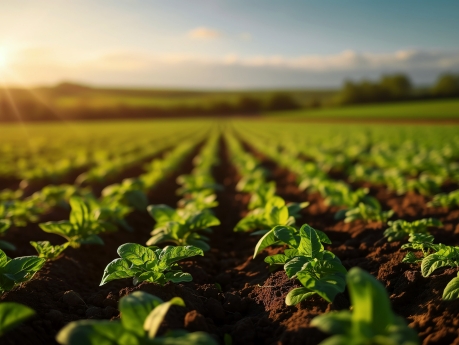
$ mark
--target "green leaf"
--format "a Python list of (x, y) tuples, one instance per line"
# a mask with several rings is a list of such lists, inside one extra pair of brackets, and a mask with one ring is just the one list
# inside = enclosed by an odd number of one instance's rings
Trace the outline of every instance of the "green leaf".
[(413, 252), (408, 252), (402, 260), (403, 263), (415, 263), (419, 261), (419, 260)]
[(273, 228), (275, 236), (280, 240), (285, 243), (291, 247), (296, 248), (299, 246), (300, 240), (301, 238), (298, 231), (294, 228), (295, 227), (278, 225)]
[(300, 256), (292, 259), (285, 264), (284, 267), (285, 272), (288, 277), (291, 278), (297, 274), (297, 273), (303, 269), (303, 266), (311, 260), (310, 258), (304, 256)]
[(136, 285), (144, 281), (153, 282), (162, 285), (164, 285), (167, 281), (164, 274), (160, 272), (150, 271), (148, 271), (135, 276), (133, 280), (133, 284)]
[(264, 235), (258, 242), (255, 248), (253, 258), (255, 258), (257, 254), (267, 247), (272, 245), (277, 242), (277, 239), (274, 233), (274, 228)]
[(72, 322), (67, 325), (57, 334), (56, 339), (58, 343), (65, 345), (115, 345), (124, 344), (141, 345), (140, 340), (132, 333), (126, 331), (119, 322), (113, 322), (106, 320), (79, 320), (81, 321)]
[(204, 212), (193, 215), (186, 223), (190, 224), (190, 229), (202, 229), (214, 226), (216, 226), (220, 225), (220, 222), (218, 218), (208, 212)]
[(155, 337), (158, 330), (167, 312), (172, 305), (183, 306), (184, 308), (185, 304), (184, 301), (178, 297), (174, 297), (170, 301), (163, 303), (150, 312), (145, 321), (143, 325), (144, 330), (148, 332), (148, 336), (151, 340)]
[(300, 253), (304, 255), (312, 258), (316, 258), (319, 252), (321, 252), (324, 248), (320, 241), (319, 237), (316, 232), (313, 228), (306, 224), (301, 227), (300, 232), (301, 240), (298, 249)]
[(290, 259), (288, 256), (281, 254), (277, 254), (275, 255), (269, 256), (264, 259), (265, 262), (271, 265), (277, 265), (281, 264), (283, 265)]
[(137, 266), (140, 266), (149, 261), (153, 261), (157, 260), (156, 254), (151, 250), (138, 244), (134, 243), (127, 243), (120, 246), (117, 251), (120, 257), (128, 261)]
[(315, 231), (319, 238), (322, 243), (330, 244), (332, 243), (330, 239), (328, 237), (323, 231), (315, 229)]
[(245, 232), (256, 229), (259, 227), (260, 223), (259, 217), (256, 215), (252, 214), (248, 214), (247, 216), (243, 218), (238, 222), (234, 228), (235, 233), (236, 232)]
[(180, 272), (169, 272), (165, 274), (166, 279), (172, 281), (173, 283), (190, 282), (192, 281), (192, 277), (191, 274), (179, 271)]
[(35, 311), (32, 309), (24, 305), (12, 302), (2, 302), (0, 305), (0, 337), (4, 335), (7, 332), (26, 320), (35, 315)]
[(288, 222), (289, 216), (288, 209), (286, 206), (280, 207), (275, 206), (271, 208), (270, 207), (268, 215), (267, 216), (268, 223), (272, 226), (279, 225), (284, 225)]
[(442, 256), (435, 253), (425, 257), (422, 261), (421, 266), (421, 272), (424, 278), (425, 277), (426, 277), (433, 273), (436, 269), (447, 266), (451, 266), (451, 261)]
[(9, 259), (5, 252), (2, 250), (0, 250), (0, 268), (6, 265), (8, 261), (12, 260), (10, 259)]
[(141, 337), (145, 335), (143, 325), (147, 317), (151, 311), (163, 302), (159, 297), (140, 291), (136, 291), (120, 299), (119, 304), (119, 309), (121, 313), (121, 322), (124, 328), (132, 332)]
[(166, 246), (161, 252), (159, 256), (159, 261), (158, 265), (161, 269), (165, 269), (169, 267), (174, 263), (187, 258), (199, 255), (203, 256), (204, 254), (202, 249), (192, 246)]
[(67, 239), (67, 240), (71, 240), (71, 237), (74, 236), (75, 232), (73, 228), (73, 225), (68, 221), (60, 221), (58, 222), (52, 222), (40, 223), (39, 226), (43, 231), (59, 235)]
[(312, 320), (310, 324), (311, 326), (319, 328), (322, 332), (334, 334), (347, 334), (352, 328), (352, 313), (346, 310), (342, 310), (344, 311), (331, 312), (324, 314), (319, 315)]
[(25, 257), (20, 257), (10, 260), (5, 266), (2, 271), (2, 274), (17, 283), (23, 282), (29, 280), (36, 272), (42, 268), (45, 263), (45, 259), (34, 256), (23, 256)]
[(356, 330), (357, 334), (368, 334), (368, 326), (374, 334), (384, 334), (388, 326), (394, 323), (394, 316), (391, 309), (388, 295), (383, 285), (368, 273), (358, 267), (354, 267), (347, 273), (347, 282), (353, 307), (352, 316), (352, 322)]
[(78, 243), (83, 244), (89, 244), (100, 245), (104, 245), (104, 243), (101, 237), (97, 235), (93, 234), (84, 238), (77, 240)]
[(187, 242), (187, 243), (200, 249), (203, 251), (207, 251), (211, 248), (209, 244), (204, 241), (195, 239), (189, 239)]
[(105, 269), (103, 275), (100, 285), (101, 286), (113, 280), (133, 277), (136, 273), (132, 270), (131, 270), (129, 262), (121, 258), (117, 258), (108, 264)]
[(176, 337), (173, 337), (169, 335), (162, 337), (157, 337), (153, 340), (155, 345), (218, 345), (218, 343), (209, 335), (203, 332), (194, 332), (192, 333), (182, 334)]
[(169, 221), (177, 220), (176, 210), (164, 204), (160, 204), (158, 205), (151, 205), (147, 207), (148, 212), (149, 212), (152, 217), (157, 223), (157, 225), (165, 223)]
[(308, 298), (314, 295), (315, 293), (304, 287), (300, 287), (302, 288), (295, 288), (290, 291), (287, 295), (285, 301), (286, 305), (290, 306), (295, 305)]
[(11, 225), (11, 221), (8, 219), (0, 219), (0, 235), (5, 233), (10, 227)]
[(0, 249), (14, 251), (16, 250), (16, 247), (12, 244), (9, 242), (2, 240), (0, 240)]
[(72, 210), (70, 214), (70, 223), (78, 225), (79, 228), (85, 228), (90, 221), (90, 211), (88, 206), (81, 197), (72, 196), (69, 201)]
[(345, 288), (345, 274), (342, 273), (328, 274), (318, 279), (314, 277), (307, 271), (301, 271), (297, 273), (297, 277), (304, 287), (308, 288), (308, 290), (316, 293), (329, 302), (333, 302), (333, 301), (337, 294), (343, 292)]
[(442, 299), (447, 300), (451, 300), (459, 298), (459, 274), (458, 277), (453, 278), (447, 285), (444, 290), (443, 294)]

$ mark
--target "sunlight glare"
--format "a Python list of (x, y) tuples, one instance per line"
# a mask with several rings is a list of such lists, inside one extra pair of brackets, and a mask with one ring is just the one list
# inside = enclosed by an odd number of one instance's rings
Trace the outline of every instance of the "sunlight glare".
[(6, 51), (0, 47), (0, 69), (5, 69), (7, 66), (8, 60)]

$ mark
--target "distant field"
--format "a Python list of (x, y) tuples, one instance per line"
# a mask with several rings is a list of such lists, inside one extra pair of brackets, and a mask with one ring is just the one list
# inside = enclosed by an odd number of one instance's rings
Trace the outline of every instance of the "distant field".
[(419, 118), (424, 119), (459, 119), (459, 99), (454, 99), (450, 100), (435, 100), (394, 103), (364, 105), (317, 109), (316, 110), (304, 109), (292, 111), (272, 112), (264, 114), (273, 117), (281, 117), (284, 119), (337, 119), (342, 118), (377, 119), (392, 118), (390, 119), (402, 118), (415, 119)]
[(257, 99), (266, 104), (273, 94), (281, 92), (291, 95), (300, 106), (307, 106), (312, 102), (329, 103), (335, 94), (336, 90), (293, 89), (279, 90), (275, 89), (255, 90), (207, 90), (129, 89), (101, 88), (89, 87), (66, 83), (50, 88), (40, 88), (35, 91), (51, 105), (59, 109), (65, 109), (83, 106), (87, 108), (111, 108), (120, 106), (135, 107), (152, 107), (167, 108), (179, 106), (198, 106), (207, 108), (218, 102), (226, 102), (234, 105), (243, 97), (251, 97)]

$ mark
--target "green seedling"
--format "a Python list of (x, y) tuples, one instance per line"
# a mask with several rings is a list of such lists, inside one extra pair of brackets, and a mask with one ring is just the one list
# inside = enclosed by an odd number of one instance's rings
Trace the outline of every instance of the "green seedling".
[[(410, 243), (403, 245), (402, 249), (422, 250), (422, 258), (418, 258), (413, 252), (409, 252), (405, 257), (402, 262), (409, 263), (417, 263), (421, 262), (421, 272), (423, 277), (428, 277), (437, 269), (445, 267), (451, 267), (455, 268), (459, 267), (459, 247), (449, 246), (442, 244), (433, 244), (434, 236), (423, 234), (414, 234), (410, 236)], [(442, 298), (445, 300), (451, 300), (459, 298), (459, 275), (450, 281), (444, 289)]]
[(428, 227), (442, 227), (443, 225), (438, 219), (432, 218), (427, 218), (409, 222), (404, 220), (388, 221), (389, 228), (384, 231), (384, 235), (389, 242), (401, 240), (406, 237), (412, 234), (417, 233), (421, 233), (428, 234)]
[(135, 208), (135, 209), (140, 211), (144, 211), (148, 205), (148, 199), (143, 191), (145, 188), (144, 183), (139, 179), (124, 179), (121, 184), (115, 184), (105, 187), (102, 191), (102, 196), (104, 200), (111, 204), (113, 203)]
[(59, 344), (66, 345), (78, 345), (82, 344), (93, 345), (99, 345), (103, 344), (112, 345), (170, 345), (174, 344), (178, 345), (182, 344), (199, 345), (217, 345), (216, 341), (210, 336), (203, 332), (188, 333), (184, 331), (168, 331), (163, 336), (158, 336), (158, 332), (169, 309), (173, 306), (185, 307), (185, 303), (180, 297), (174, 297), (169, 302), (164, 302), (158, 297), (141, 291), (137, 291), (129, 295), (122, 297), (119, 302), (119, 309), (121, 313), (121, 319), (116, 321), (98, 320), (83, 320), (71, 322), (67, 325), (57, 334), (56, 339)]
[(253, 235), (263, 235), (267, 233), (269, 229), (277, 225), (294, 225), (297, 217), (299, 217), (301, 210), (308, 206), (309, 202), (286, 204), (284, 199), (275, 195), (269, 199), (264, 207), (255, 209), (251, 211), (235, 225), (234, 231), (239, 232), (246, 232), (259, 229), (259, 231), (254, 232)]
[(103, 232), (116, 230), (115, 226), (105, 220), (101, 220), (101, 213), (99, 209), (94, 210), (90, 208), (89, 204), (79, 197), (73, 197), (70, 199), (71, 211), (69, 221), (50, 222), (38, 224), (43, 231), (56, 234), (62, 236), (69, 242), (69, 247), (78, 248), (83, 244), (94, 244), (103, 245), (104, 242), (98, 235)]
[(385, 223), (393, 216), (394, 212), (393, 210), (383, 211), (380, 204), (376, 201), (371, 204), (366, 204), (361, 202), (354, 208), (349, 209), (340, 211), (336, 213), (335, 218), (339, 220), (344, 218), (344, 222), (348, 223), (352, 222), (356, 220), (361, 220), (369, 222), (380, 222)]
[(434, 196), (432, 201), (428, 203), (429, 208), (430, 207), (446, 207), (450, 208), (459, 206), (459, 190), (456, 190), (449, 193), (444, 193), (438, 194)]
[(177, 183), (182, 186), (177, 190), (177, 195), (184, 195), (198, 192), (205, 191), (213, 192), (222, 190), (222, 186), (216, 183), (212, 176), (205, 174), (195, 175), (194, 173), (189, 175), (182, 175), (177, 178)]
[(352, 307), (351, 311), (346, 310), (331, 312), (317, 316), (312, 320), (311, 325), (318, 328), (325, 333), (335, 334), (323, 341), (318, 345), (369, 345), (367, 344), (415, 345), (420, 344), (415, 331), (408, 327), (404, 319), (394, 314), (390, 306), (390, 301), (387, 293), (383, 285), (368, 273), (357, 267), (353, 267), (348, 273), (346, 277), (347, 284), (350, 295)]
[(11, 290), (16, 285), (31, 280), (35, 274), (37, 272), (42, 268), (45, 262), (45, 259), (34, 256), (27, 256), (11, 259), (0, 249), (0, 294)]
[(190, 245), (198, 247), (205, 251), (211, 249), (207, 242), (210, 238), (200, 233), (212, 233), (211, 227), (220, 225), (220, 221), (208, 210), (192, 212), (184, 209), (174, 209), (166, 205), (161, 204), (159, 205), (151, 205), (147, 208), (149, 213), (156, 221), (155, 229), (151, 233), (152, 237), (148, 240), (147, 245), (154, 245), (165, 242), (171, 242), (180, 245)]
[(61, 245), (57, 245), (53, 246), (49, 241), (40, 241), (36, 242), (31, 240), (30, 244), (36, 249), (39, 258), (43, 258), (49, 261), (52, 261), (57, 259), (69, 245), (69, 241)]
[(117, 251), (120, 258), (116, 259), (109, 263), (105, 269), (100, 285), (103, 285), (113, 280), (125, 278), (133, 278), (133, 284), (136, 285), (144, 281), (151, 282), (163, 285), (170, 281), (175, 283), (192, 281), (192, 277), (189, 273), (185, 273), (180, 270), (177, 263), (178, 261), (198, 255), (203, 256), (203, 251), (199, 248), (192, 246), (168, 246), (161, 250), (156, 247), (144, 247), (138, 244), (132, 243), (128, 243), (120, 246)]
[(266, 257), (264, 261), (272, 266), (277, 265), (283, 265), (286, 273), (289, 278), (297, 278), (304, 287), (294, 289), (289, 292), (286, 298), (286, 305), (295, 305), (315, 294), (317, 294), (326, 300), (332, 303), (337, 294), (344, 291), (346, 270), (339, 259), (332, 253), (324, 249), (323, 243), (332, 243), (329, 239), (322, 231), (314, 229), (305, 223), (299, 230), (290, 226), (277, 226), (272, 229), (263, 237), (259, 241), (255, 249), (254, 258), (263, 249), (274, 244), (286, 244), (289, 248), (284, 251), (284, 253)]
[(187, 195), (183, 198), (179, 200), (178, 205), (179, 207), (191, 212), (203, 211), (204, 210), (214, 208), (218, 206), (217, 196), (215, 193), (205, 190), (203, 191), (195, 192)]
[(34, 310), (24, 305), (18, 303), (10, 302), (2, 302), (0, 305), (0, 336), (1, 338), (4, 334), (13, 329), (23, 322), (30, 318), (36, 314)]

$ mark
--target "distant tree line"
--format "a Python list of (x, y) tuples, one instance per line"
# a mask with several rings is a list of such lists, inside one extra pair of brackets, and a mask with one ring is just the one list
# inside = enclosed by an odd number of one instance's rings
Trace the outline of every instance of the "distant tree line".
[(395, 74), (391, 75), (383, 75), (379, 81), (374, 82), (367, 80), (359, 81), (361, 82), (346, 81), (336, 97), (337, 104), (352, 104), (369, 103), (386, 102), (403, 101), (415, 99), (422, 99), (445, 98), (459, 97), (459, 75), (449, 74), (444, 74), (440, 75), (435, 83), (430, 88), (424, 89), (415, 89), (409, 77), (403, 74)]
[(241, 96), (237, 102), (221, 101), (215, 101), (209, 104), (183, 105), (179, 104), (172, 106), (165, 107), (153, 106), (136, 106), (121, 105), (113, 107), (103, 107), (95, 108), (86, 106), (82, 104), (66, 109), (55, 109), (33, 99), (23, 99), (15, 100), (13, 104), (10, 98), (0, 98), (0, 121), (16, 122), (17, 121), (49, 121), (61, 119), (70, 120), (122, 119), (127, 118), (159, 118), (182, 117), (206, 117), (243, 115), (244, 116), (256, 115), (262, 112), (269, 111), (277, 111), (298, 109), (302, 106), (288, 93), (274, 93), (268, 99), (263, 101), (255, 97), (247, 96)]

